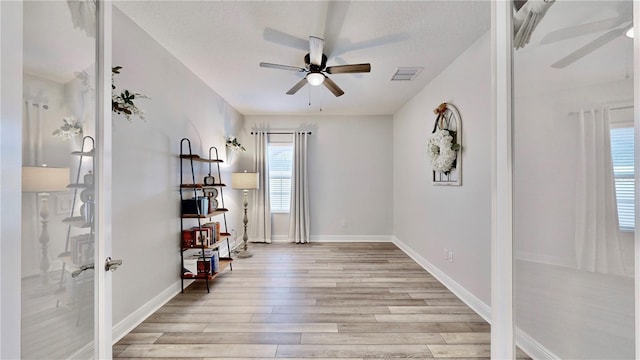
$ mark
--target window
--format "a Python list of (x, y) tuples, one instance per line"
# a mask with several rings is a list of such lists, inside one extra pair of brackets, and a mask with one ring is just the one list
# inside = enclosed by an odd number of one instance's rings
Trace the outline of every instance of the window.
[(617, 202), (619, 229), (622, 231), (633, 231), (635, 227), (634, 190), (634, 127), (612, 127), (610, 133), (613, 168), (615, 183), (616, 202)]
[(270, 143), (268, 146), (269, 185), (270, 204), (272, 213), (288, 213), (290, 209), (291, 183), (292, 169), (292, 159), (293, 146), (289, 143)]

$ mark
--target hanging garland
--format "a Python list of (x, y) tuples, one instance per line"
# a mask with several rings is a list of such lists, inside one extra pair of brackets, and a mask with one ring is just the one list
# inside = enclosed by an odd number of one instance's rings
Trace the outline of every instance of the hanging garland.
[(447, 110), (447, 104), (443, 103), (433, 111), (437, 116), (433, 131), (427, 143), (427, 148), (432, 167), (434, 171), (448, 174), (456, 165), (457, 153), (461, 146), (456, 141), (457, 132), (447, 129), (446, 119), (444, 115)]

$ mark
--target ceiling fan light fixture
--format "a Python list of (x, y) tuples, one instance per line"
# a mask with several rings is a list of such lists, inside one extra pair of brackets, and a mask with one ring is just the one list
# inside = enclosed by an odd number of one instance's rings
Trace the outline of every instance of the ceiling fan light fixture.
[(321, 85), (324, 81), (325, 77), (322, 73), (316, 72), (310, 72), (306, 77), (307, 80), (309, 84), (313, 86), (317, 86)]
[(630, 38), (634, 38), (634, 30), (633, 26), (626, 32), (626, 36)]

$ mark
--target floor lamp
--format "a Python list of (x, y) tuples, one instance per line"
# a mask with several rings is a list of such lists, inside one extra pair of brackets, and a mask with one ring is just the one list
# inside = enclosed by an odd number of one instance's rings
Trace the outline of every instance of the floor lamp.
[(241, 173), (232, 173), (232, 188), (235, 189), (243, 190), (243, 226), (244, 230), (243, 235), (243, 249), (238, 254), (238, 258), (248, 258), (254, 255), (248, 250), (248, 238), (247, 229), (248, 219), (247, 215), (248, 203), (248, 191), (258, 189), (259, 187), (259, 173), (250, 173), (245, 171)]
[(68, 191), (67, 185), (69, 184), (70, 174), (69, 168), (58, 168), (42, 166), (40, 167), (22, 167), (22, 192), (35, 193), (40, 196), (41, 201), (39, 214), (41, 219), (41, 230), (39, 240), (41, 248), (41, 258), (39, 266), (41, 273), (43, 283), (46, 284), (48, 280), (47, 274), (50, 267), (50, 263), (48, 251), (49, 242), (48, 221), (49, 212), (48, 205), (49, 192), (57, 192)]

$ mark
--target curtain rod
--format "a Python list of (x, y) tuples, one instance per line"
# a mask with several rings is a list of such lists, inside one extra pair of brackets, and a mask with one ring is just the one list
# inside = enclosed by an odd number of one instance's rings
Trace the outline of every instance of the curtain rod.
[[(266, 132), (266, 134), (283, 134), (281, 135), (289, 134), (293, 134), (296, 132)], [(310, 135), (313, 133), (309, 131), (310, 132), (302, 132)], [(251, 135), (257, 134), (257, 132), (250, 132)]]
[[(628, 106), (612, 107), (608, 109), (610, 110), (619, 110), (632, 109), (635, 107), (632, 105)], [(579, 112), (569, 112), (569, 115), (575, 115), (579, 114)], [(600, 111), (598, 110), (596, 109), (596, 111)]]

